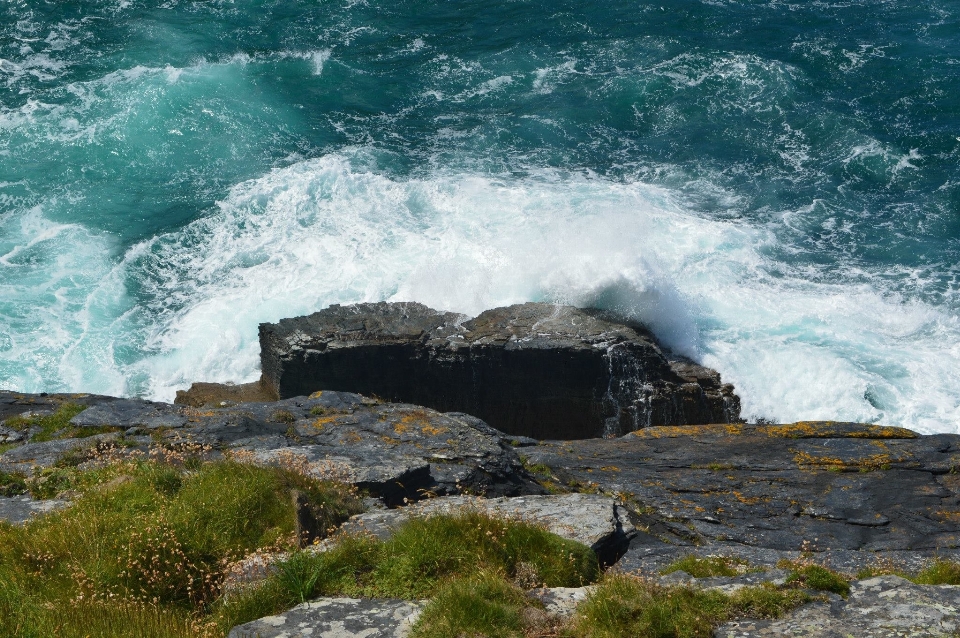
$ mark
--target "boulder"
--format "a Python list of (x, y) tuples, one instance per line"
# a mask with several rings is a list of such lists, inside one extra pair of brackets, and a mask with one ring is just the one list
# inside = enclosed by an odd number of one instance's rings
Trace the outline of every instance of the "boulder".
[(374, 303), (331, 307), (311, 315), (260, 325), (262, 384), (280, 397), (290, 397), (324, 389), (354, 392), (389, 400), (472, 414), (505, 433), (543, 439), (575, 439), (617, 435), (651, 425), (735, 422), (739, 417), (739, 400), (731, 386), (722, 384), (719, 373), (665, 352), (644, 327), (618, 320), (598, 311), (535, 302), (489, 310), (473, 319), (458, 314), (437, 311), (417, 303)]
[(13, 524), (23, 524), (35, 517), (67, 506), (70, 502), (59, 499), (38, 500), (24, 494), (10, 497), (0, 496), (0, 520)]
[(282, 614), (262, 618), (233, 628), (227, 638), (316, 638), (320, 637), (341, 638), (406, 638), (421, 609), (421, 603), (394, 600), (336, 598), (323, 598), (302, 604)]

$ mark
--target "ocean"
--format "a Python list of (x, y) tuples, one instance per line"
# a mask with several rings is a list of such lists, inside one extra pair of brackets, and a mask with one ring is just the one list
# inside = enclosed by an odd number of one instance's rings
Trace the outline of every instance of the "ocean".
[(738, 389), (748, 418), (863, 420), (935, 433), (960, 430), (960, 2), (679, 0), (656, 2), (348, 0), (71, 1), (5, 0), (0, 6), (0, 388), (31, 392), (90, 392), (168, 400), (195, 380), (247, 382), (259, 377), (257, 323), (315, 311), (333, 303), (409, 299), (471, 315), (494, 306), (534, 300), (607, 308), (647, 323), (666, 346), (719, 370)]

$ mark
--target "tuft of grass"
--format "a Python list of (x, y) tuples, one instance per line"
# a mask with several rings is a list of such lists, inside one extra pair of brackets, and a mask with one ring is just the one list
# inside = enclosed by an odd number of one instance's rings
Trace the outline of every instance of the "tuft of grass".
[(216, 613), (220, 626), (227, 627), (278, 612), (311, 597), (340, 595), (359, 597), (421, 599), (433, 597), (452, 580), (477, 577), (482, 574), (527, 584), (531, 581), (553, 587), (581, 586), (592, 582), (600, 575), (597, 559), (592, 550), (581, 544), (557, 536), (536, 525), (520, 521), (495, 518), (481, 512), (466, 511), (452, 515), (440, 515), (408, 521), (398, 528), (390, 539), (383, 541), (364, 535), (341, 535), (334, 546), (321, 554), (309, 550), (292, 555), (262, 587), (243, 592), (219, 604)]
[(288, 410), (276, 410), (272, 416), (272, 420), (279, 423), (291, 424), (296, 422), (296, 416)]
[(925, 565), (919, 572), (910, 573), (891, 562), (880, 563), (876, 566), (862, 570), (857, 573), (857, 579), (865, 579), (881, 575), (896, 575), (918, 584), (927, 585), (960, 585), (960, 563), (937, 557)]
[(713, 628), (728, 617), (728, 597), (719, 592), (680, 587), (674, 588), (661, 587), (648, 581), (625, 575), (615, 575), (604, 579), (578, 607), (571, 625), (572, 635), (578, 638), (620, 638), (624, 636), (635, 638), (671, 637), (686, 638), (710, 638)]
[(846, 598), (850, 591), (850, 584), (848, 579), (838, 573), (818, 565), (804, 565), (780, 560), (778, 567), (792, 570), (786, 578), (786, 583), (820, 591), (826, 591), (838, 594)]
[(28, 490), (25, 477), (19, 474), (0, 471), (0, 496), (10, 497), (25, 494)]
[(295, 549), (296, 513), (291, 490), (306, 496), (326, 527), (333, 527), (361, 509), (355, 491), (345, 485), (318, 481), (286, 468), (253, 466), (230, 461), (203, 462), (192, 469), (154, 461), (126, 461), (84, 471), (73, 468), (57, 468), (70, 473), (70, 486), (78, 495), (70, 507), (33, 520), (21, 527), (0, 524), (0, 625), (14, 638), (41, 636), (204, 636), (203, 618), (218, 597), (227, 565), (261, 547)]
[(733, 557), (717, 556), (699, 557), (695, 555), (688, 555), (673, 562), (659, 573), (664, 575), (678, 571), (683, 571), (696, 578), (721, 577), (734, 577), (750, 571), (749, 563), (745, 560)]
[(578, 608), (568, 628), (571, 638), (620, 638), (627, 636), (634, 638), (710, 638), (716, 625), (737, 617), (777, 618), (814, 598), (803, 592), (794, 590), (782, 590), (770, 585), (742, 588), (730, 596), (721, 592), (687, 587), (662, 587), (650, 581), (624, 574), (613, 574), (605, 577)]
[(456, 636), (483, 636), (487, 638), (522, 638), (524, 625), (521, 610), (530, 603), (523, 591), (499, 575), (482, 572), (471, 576), (450, 580), (439, 587), (432, 600), (426, 605), (411, 632), (411, 638), (450, 638)]
[(730, 596), (730, 611), (734, 616), (743, 617), (768, 619), (779, 618), (795, 608), (814, 600), (814, 598), (804, 591), (788, 589), (780, 589), (769, 583), (765, 583), (758, 586), (746, 587), (739, 589)]
[(935, 558), (931, 563), (910, 579), (916, 584), (927, 585), (960, 585), (960, 563), (943, 559)]

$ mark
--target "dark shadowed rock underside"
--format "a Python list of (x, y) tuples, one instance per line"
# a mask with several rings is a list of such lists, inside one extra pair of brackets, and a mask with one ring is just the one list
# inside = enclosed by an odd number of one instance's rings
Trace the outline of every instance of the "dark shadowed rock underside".
[(680, 358), (666, 355), (646, 329), (614, 319), (599, 311), (540, 303), (529, 303), (485, 311), (476, 318), (434, 310), (417, 303), (378, 303), (331, 307), (311, 315), (260, 325), (262, 385), (284, 398), (324, 389), (337, 389), (427, 406), (443, 411), (459, 411), (476, 415), (504, 432), (541, 438), (573, 439), (620, 434), (650, 425), (734, 422), (739, 416), (739, 400), (730, 385), (723, 385), (717, 372)]

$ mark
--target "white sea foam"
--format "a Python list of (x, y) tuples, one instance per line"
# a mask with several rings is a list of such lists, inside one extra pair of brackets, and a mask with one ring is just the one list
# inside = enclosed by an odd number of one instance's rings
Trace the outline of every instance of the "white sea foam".
[[(3, 298), (32, 303), (35, 316), (8, 316), (12, 332), (0, 331), (0, 370), (6, 386), (25, 390), (64, 389), (140, 395), (166, 400), (195, 380), (248, 382), (258, 375), (257, 323), (308, 313), (334, 303), (385, 300), (416, 300), (437, 308), (474, 314), (490, 307), (535, 299), (610, 308), (648, 323), (668, 346), (714, 367), (738, 387), (746, 415), (789, 420), (823, 418), (873, 421), (928, 431), (958, 431), (960, 320), (948, 308), (906, 301), (870, 283), (825, 283), (765, 256), (777, 243), (770, 231), (731, 220), (705, 219), (683, 208), (669, 191), (644, 185), (544, 171), (522, 178), (443, 173), (398, 181), (359, 167), (376, 163), (359, 151), (299, 163), (236, 186), (213, 214), (178, 231), (134, 246), (117, 262), (108, 240), (75, 226), (48, 222), (39, 208), (0, 234), (12, 239), (0, 256)], [(32, 285), (44, 285), (48, 292), (38, 296)]]
[(247, 382), (258, 375), (257, 323), (319, 310), (329, 304), (379, 300), (417, 300), (437, 308), (473, 313), (498, 305), (536, 299), (608, 307), (647, 322), (667, 345), (717, 368), (740, 389), (746, 414), (787, 420), (821, 418), (875, 421), (931, 431), (955, 431), (960, 410), (955, 390), (960, 379), (953, 363), (960, 352), (960, 324), (947, 310), (904, 301), (869, 286), (815, 283), (802, 275), (771, 275), (764, 248), (776, 241), (767, 231), (730, 222), (706, 220), (682, 209), (667, 191), (647, 186), (543, 172), (525, 179), (496, 179), (456, 173), (401, 181), (353, 168), (344, 156), (329, 156), (275, 171), (233, 189), (216, 214), (131, 250), (120, 268), (154, 298), (141, 310), (145, 356), (119, 368), (118, 376), (135, 380), (133, 390), (165, 400), (194, 380)]

